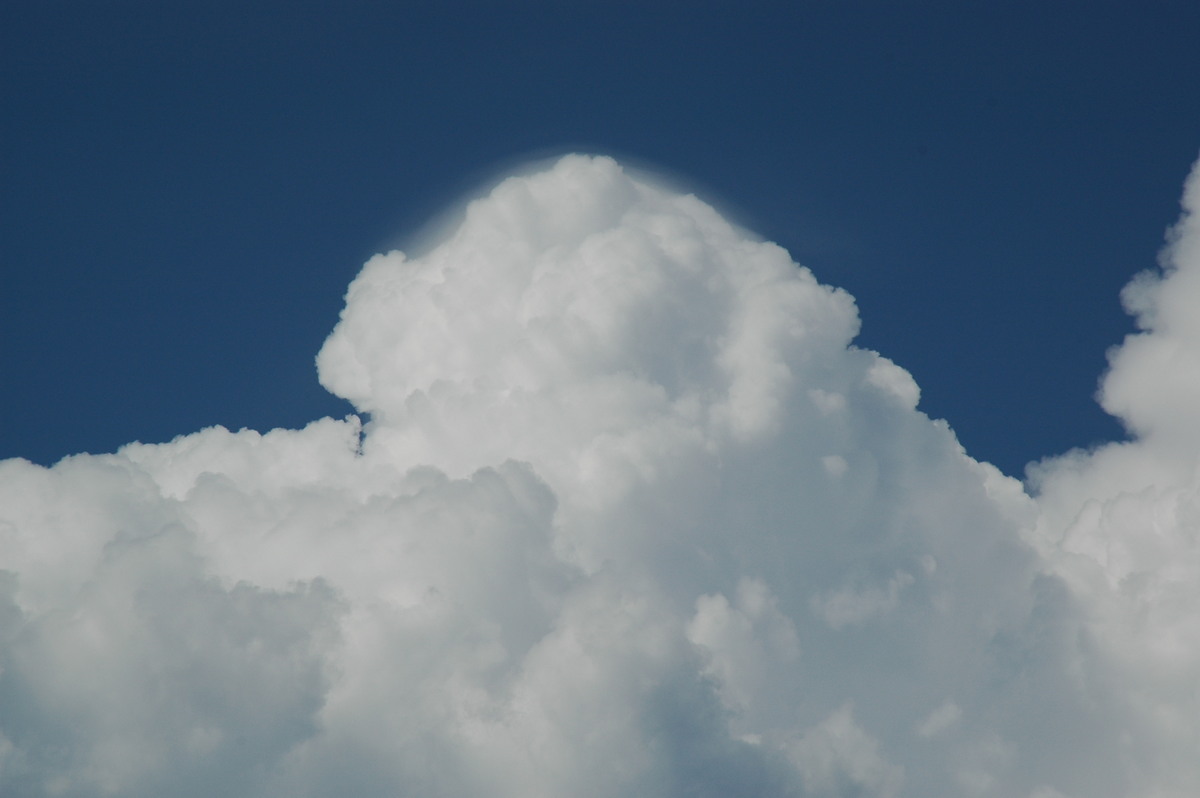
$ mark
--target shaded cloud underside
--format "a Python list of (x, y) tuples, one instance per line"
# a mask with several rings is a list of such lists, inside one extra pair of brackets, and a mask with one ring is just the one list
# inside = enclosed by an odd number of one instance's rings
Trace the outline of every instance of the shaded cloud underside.
[(1031, 471), (1030, 489), (965, 454), (948, 426), (917, 411), (919, 390), (907, 372), (876, 353), (854, 347), (858, 313), (847, 293), (820, 284), (777, 246), (750, 238), (701, 202), (628, 175), (612, 159), (568, 156), (541, 173), (510, 178), (468, 207), (461, 225), (420, 259), (393, 252), (373, 258), (350, 287), (341, 320), (317, 358), (321, 382), (371, 419), (319, 420), (300, 430), (204, 430), (161, 445), (129, 444), (114, 455), (69, 457), (49, 470), (18, 459), (0, 462), (0, 784), (4, 795), (871, 796), (1191, 796), (1200, 793), (1200, 411), (1200, 172), (1194, 173), (1160, 273), (1138, 276), (1123, 297), (1143, 330), (1114, 351), (1100, 400), (1136, 433), (1135, 440), (1045, 461)]

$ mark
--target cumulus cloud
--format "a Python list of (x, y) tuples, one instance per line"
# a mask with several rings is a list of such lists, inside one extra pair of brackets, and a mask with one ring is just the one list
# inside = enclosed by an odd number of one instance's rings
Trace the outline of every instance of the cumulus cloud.
[[(540, 172), (509, 178), (466, 208), (461, 224), (418, 258), (395, 251), (372, 258), (349, 288), (342, 317), (316, 359), (322, 385), (353, 402), (362, 416), (265, 433), (206, 429), (160, 445), (130, 444), (113, 455), (69, 457), (49, 470), (18, 459), (0, 463), (0, 791), (14, 795), (826, 796), (1183, 796), (1197, 791), (1200, 526), (1194, 387), (1200, 332), (1188, 310), (1200, 296), (1194, 215), (1177, 226), (1161, 275), (1137, 278), (1124, 297), (1143, 329), (1114, 353), (1101, 400), (1139, 436), (1132, 442), (1041, 463), (1025, 487), (964, 453), (949, 427), (920, 413), (917, 383), (896, 363), (852, 343), (859, 326), (854, 301), (694, 198), (624, 172), (612, 159), (569, 155)], [(1195, 211), (1200, 178), (1191, 178), (1186, 203)]]
[(1123, 421), (1135, 439), (1085, 452), (1073, 452), (1040, 464), (1031, 472), (1042, 509), (1034, 541), (1055, 574), (1071, 587), (1080, 607), (1079, 632), (1093, 652), (1094, 680), (1107, 686), (1120, 710), (1122, 756), (1138, 764), (1133, 782), (1139, 794), (1185, 796), (1200, 790), (1200, 689), (1200, 437), (1200, 262), (1200, 163), (1196, 164), (1185, 186), (1182, 217), (1169, 233), (1160, 271), (1139, 273), (1121, 295), (1141, 329), (1109, 353), (1110, 369), (1101, 383), (1100, 404)]

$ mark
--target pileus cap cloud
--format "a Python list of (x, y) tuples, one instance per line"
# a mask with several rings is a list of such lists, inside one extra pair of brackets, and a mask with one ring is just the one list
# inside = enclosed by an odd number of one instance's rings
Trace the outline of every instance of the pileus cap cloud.
[(1181, 223), (1164, 278), (1137, 281), (1126, 297), (1146, 331), (1115, 353), (1103, 400), (1145, 439), (1040, 465), (1038, 496), (963, 451), (948, 426), (919, 412), (919, 388), (903, 368), (851, 343), (859, 325), (853, 299), (726, 221), (704, 202), (628, 174), (612, 159), (574, 155), (540, 172), (508, 179), (468, 206), (460, 226), (419, 258), (393, 252), (373, 258), (350, 287), (341, 319), (318, 355), (319, 380), (369, 419), (319, 420), (300, 430), (204, 430), (161, 445), (129, 444), (114, 455), (70, 457), (49, 470), (15, 459), (0, 466), (0, 785), (13, 794), (648, 796), (680, 795), (1077, 796), (1191, 795), (1199, 785), (1197, 702), (1196, 471), (1179, 441), (1197, 424), (1187, 380), (1170, 369), (1200, 351), (1182, 293), (1197, 298), (1194, 216)]

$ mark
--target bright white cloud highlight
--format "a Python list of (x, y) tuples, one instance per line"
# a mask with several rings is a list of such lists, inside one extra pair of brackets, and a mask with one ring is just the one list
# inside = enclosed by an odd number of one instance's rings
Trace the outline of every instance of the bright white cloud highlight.
[(419, 259), (395, 252), (373, 257), (350, 287), (341, 319), (317, 358), (321, 383), (353, 402), (369, 421), (321, 419), (300, 430), (198, 432), (161, 445), (131, 444), (113, 455), (70, 457), (48, 470), (17, 459), (0, 463), (0, 793), (16, 795), (443, 796), (1186, 796), (1200, 791), (1200, 497), (1200, 330), (1190, 309), (1200, 306), (1200, 177), (1193, 176), (1161, 276), (1140, 276), (1124, 294), (1143, 331), (1115, 351), (1101, 400), (1139, 436), (1133, 441), (1041, 463), (1034, 472), (1037, 495), (963, 452), (948, 426), (918, 412), (919, 388), (899, 365), (851, 344), (859, 326), (853, 300), (724, 220), (705, 203), (627, 174), (612, 159), (571, 156), (538, 173), (508, 179), (468, 207), (461, 224)]

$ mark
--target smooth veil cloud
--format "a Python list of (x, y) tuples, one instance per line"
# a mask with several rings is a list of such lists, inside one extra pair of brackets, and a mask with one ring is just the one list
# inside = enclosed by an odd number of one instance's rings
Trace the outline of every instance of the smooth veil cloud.
[(1180, 445), (1197, 423), (1189, 378), (1173, 370), (1200, 350), (1184, 293), (1197, 299), (1194, 216), (1180, 223), (1164, 277), (1138, 279), (1125, 296), (1146, 331), (1115, 353), (1103, 400), (1143, 438), (1039, 465), (1036, 500), (1019, 483), (965, 454), (948, 426), (919, 412), (917, 383), (898, 364), (851, 344), (859, 326), (854, 301), (696, 199), (627, 173), (610, 158), (571, 155), (538, 172), (509, 178), (468, 206), (460, 225), (419, 258), (395, 252), (374, 257), (350, 286), (341, 318), (316, 359), (322, 385), (353, 402), (368, 421), (320, 419), (300, 430), (204, 430), (161, 445), (131, 444), (112, 455), (70, 457), (48, 470), (17, 459), (0, 463), (0, 788), (11, 795), (120, 795), (775, 796), (1188, 796), (1200, 785), (1196, 767), (1197, 585), (1195, 447)]

